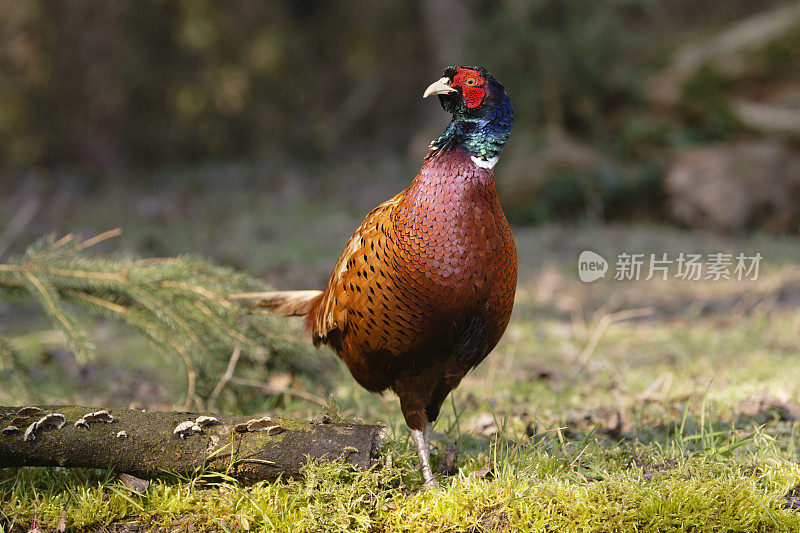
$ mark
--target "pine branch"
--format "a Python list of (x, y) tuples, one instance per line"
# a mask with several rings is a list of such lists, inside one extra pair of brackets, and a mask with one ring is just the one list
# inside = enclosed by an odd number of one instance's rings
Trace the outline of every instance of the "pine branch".
[(63, 331), (66, 336), (70, 348), (80, 362), (84, 362), (94, 357), (94, 347), (88, 338), (87, 334), (77, 323), (74, 318), (65, 312), (61, 304), (59, 295), (50, 285), (45, 283), (39, 276), (29, 271), (22, 271), (19, 276), (22, 280), (25, 287), (32, 295), (38, 298), (44, 310), (53, 320), (56, 326)]
[[(76, 314), (110, 319), (124, 324), (139, 332), (167, 356), (179, 358), (185, 365), (187, 378), (185, 407), (209, 397), (233, 350), (241, 350), (243, 372), (262, 373), (262, 368), (291, 368), (302, 373), (314, 368), (307, 343), (289, 332), (287, 322), (268, 317), (243, 316), (241, 308), (225, 299), (230, 293), (263, 291), (268, 289), (263, 283), (243, 273), (217, 266), (195, 256), (185, 256), (136, 260), (120, 257), (101, 257), (87, 253), (92, 246), (120, 234), (119, 230), (112, 230), (81, 242), (70, 234), (57, 240), (52, 237), (38, 241), (21, 256), (0, 264), (0, 298), (13, 292), (33, 298), (58, 329), (64, 332), (69, 347), (81, 362), (94, 358), (94, 346)], [(8, 342), (0, 337), (0, 369), (11, 360), (13, 352)]]

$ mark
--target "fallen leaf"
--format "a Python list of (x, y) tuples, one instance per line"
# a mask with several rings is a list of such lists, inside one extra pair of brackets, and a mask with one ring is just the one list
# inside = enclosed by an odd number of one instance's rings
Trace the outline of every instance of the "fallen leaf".
[(482, 468), (476, 471), (475, 475), (480, 478), (493, 479), (494, 477), (494, 469), (493, 464)]
[(491, 414), (483, 413), (478, 418), (475, 423), (475, 430), (477, 434), (489, 438), (494, 437), (498, 432), (498, 428), (494, 418)]
[(605, 426), (605, 432), (609, 435), (615, 438), (619, 438), (631, 430), (631, 424), (623, 411), (616, 411), (610, 418), (603, 422)]
[(122, 484), (129, 489), (140, 494), (144, 495), (148, 488), (150, 483), (148, 480), (144, 480), (130, 474), (120, 473), (119, 475), (119, 479)]
[(440, 461), (437, 471), (438, 474), (448, 476), (455, 475), (458, 471), (458, 450), (448, 441), (445, 446), (445, 452)]
[(784, 497), (786, 501), (782, 504), (784, 508), (796, 511), (800, 509), (800, 485), (797, 485), (789, 491)]
[(64, 533), (66, 530), (66, 520), (67, 518), (66, 511), (62, 509), (55, 529), (56, 533)]
[(782, 421), (792, 422), (800, 419), (800, 407), (799, 405), (768, 398), (762, 398), (760, 399), (747, 399), (735, 404), (734, 409), (746, 416), (754, 417), (763, 414), (770, 416), (776, 415)]
[(268, 387), (277, 393), (283, 391), (287, 390), (290, 386), (293, 380), (292, 375), (287, 373), (280, 373), (272, 375), (268, 378), (267, 383)]
[(312, 420), (313, 425), (314, 424), (327, 424), (332, 422), (333, 421), (331, 417), (327, 414), (325, 413), (317, 413)]

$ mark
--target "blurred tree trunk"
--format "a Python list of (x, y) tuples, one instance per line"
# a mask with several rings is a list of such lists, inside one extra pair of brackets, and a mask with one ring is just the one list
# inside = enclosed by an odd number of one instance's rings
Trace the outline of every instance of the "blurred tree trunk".
[(465, 60), (464, 53), (467, 36), (474, 25), (474, 18), (467, 2), (460, 0), (432, 0), (421, 2), (422, 13), (425, 29), (432, 53), (431, 58), (432, 64), (438, 69), (448, 65), (463, 64)]
[[(431, 0), (419, 2), (420, 16), (429, 53), (426, 57), (430, 79), (425, 79), (424, 83), (430, 83), (439, 77), (445, 66), (469, 63), (469, 59), (466, 54), (467, 46), (467, 37), (476, 23), (470, 5), (465, 0)], [(416, 106), (416, 123), (421, 125), (414, 134), (409, 145), (408, 159), (415, 164), (426, 151), (430, 142), (443, 129), (444, 123), (442, 116), (438, 111), (431, 112), (431, 104)], [(419, 89), (420, 97), (424, 86)]]
[(126, 37), (120, 20), (127, 3), (101, 0), (83, 0), (76, 2), (52, 5), (57, 14), (57, 24), (61, 26), (54, 49), (56, 57), (55, 68), (61, 69), (53, 79), (61, 85), (51, 90), (61, 104), (57, 108), (58, 114), (54, 117), (63, 145), (56, 150), (64, 152), (55, 156), (79, 164), (102, 169), (121, 169), (125, 162), (123, 153), (120, 123), (125, 114), (125, 88), (120, 66), (123, 59), (120, 55), (121, 41)]

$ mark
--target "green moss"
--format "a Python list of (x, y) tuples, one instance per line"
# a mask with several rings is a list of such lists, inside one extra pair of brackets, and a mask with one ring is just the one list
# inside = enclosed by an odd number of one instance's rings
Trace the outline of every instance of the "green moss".
[[(548, 444), (530, 446), (502, 441), (488, 451), (496, 464), (494, 478), (482, 477), (478, 470), (484, 463), (469, 457), (458, 475), (441, 481), (441, 490), (421, 491), (410, 453), (396, 442), (389, 445), (395, 466), (357, 473), (335, 462), (308, 466), (303, 479), (261, 483), (248, 487), (232, 484), (206, 485), (199, 478), (175, 483), (153, 482), (143, 497), (129, 492), (105, 472), (22, 469), (0, 481), (4, 516), (26, 525), (36, 516), (40, 526), (53, 528), (62, 510), (66, 511), (70, 528), (104, 527), (117, 521), (134, 519), (148, 525), (180, 524), (194, 528), (223, 525), (280, 531), (372, 531), (383, 528), (393, 531), (445, 530), (460, 531), (578, 530), (583, 531), (675, 530), (682, 531), (790, 531), (800, 527), (800, 516), (782, 508), (784, 494), (798, 482), (800, 469), (795, 462), (779, 459), (771, 440), (764, 437), (750, 451), (725, 462), (716, 461), (703, 454), (683, 454), (676, 447), (668, 450), (655, 446), (610, 449), (589, 441), (581, 451), (566, 445), (548, 451)], [(595, 463), (597, 476), (586, 477), (580, 465)], [(658, 465), (652, 471), (633, 462), (634, 456), (639, 464)]]

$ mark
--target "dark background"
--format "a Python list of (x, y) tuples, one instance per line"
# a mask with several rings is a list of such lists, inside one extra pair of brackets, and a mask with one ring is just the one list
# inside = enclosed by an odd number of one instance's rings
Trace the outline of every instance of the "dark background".
[[(671, 187), (667, 179), (684, 152), (708, 146), (732, 146), (731, 154), (748, 153), (738, 142), (753, 147), (755, 162), (731, 163), (734, 169), (750, 165), (760, 169), (740, 179), (721, 168), (713, 180), (744, 181), (744, 197), (774, 181), (799, 182), (795, 143), (800, 127), (785, 123), (800, 106), (800, 18), (790, 4), (760, 0), (547, 0), (392, 2), (347, 1), (257, 2), (78, 0), (60, 2), (3, 0), (0, 7), (0, 192), (10, 201), (0, 211), (0, 227), (27, 196), (37, 194), (41, 203), (110, 186), (131, 186), (125, 194), (131, 202), (143, 186), (165, 191), (175, 182), (268, 194), (292, 181), (326, 199), (343, 194), (357, 196), (377, 182), (386, 184), (363, 200), (364, 207), (404, 187), (418, 167), (428, 141), (437, 135), (448, 119), (434, 102), (422, 102), (421, 91), (451, 63), (484, 65), (506, 85), (516, 111), (516, 129), (497, 174), (506, 210), (513, 222), (652, 220), (733, 232), (758, 228), (796, 233), (797, 213), (792, 209), (774, 221), (775, 201), (745, 207), (738, 218), (720, 221), (706, 213), (730, 198), (710, 198), (711, 206), (679, 205), (686, 199), (711, 194), (692, 188), (696, 179)], [(701, 154), (701, 163), (686, 172), (709, 176), (715, 155)], [(754, 118), (737, 108), (740, 101), (769, 107)], [(32, 228), (61, 229), (55, 219)], [(795, 187), (777, 195), (795, 197)]]

